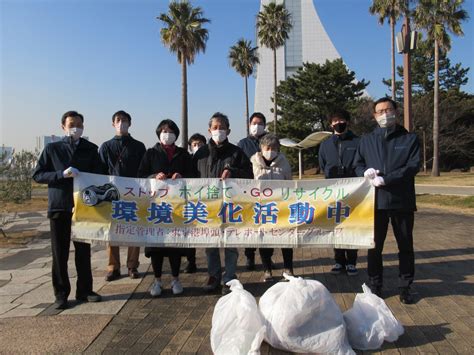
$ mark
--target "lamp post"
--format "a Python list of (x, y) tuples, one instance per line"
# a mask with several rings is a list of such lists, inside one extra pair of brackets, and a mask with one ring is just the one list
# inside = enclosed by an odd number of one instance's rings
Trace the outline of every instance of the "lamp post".
[(404, 126), (409, 132), (413, 131), (412, 109), (411, 102), (411, 98), (412, 94), (411, 89), (411, 56), (412, 44), (412, 34), (410, 28), (409, 12), (408, 8), (409, 4), (408, 0), (406, 2), (406, 9), (404, 23), (402, 27), (402, 33), (404, 41), (404, 57), (403, 64), (404, 86)]

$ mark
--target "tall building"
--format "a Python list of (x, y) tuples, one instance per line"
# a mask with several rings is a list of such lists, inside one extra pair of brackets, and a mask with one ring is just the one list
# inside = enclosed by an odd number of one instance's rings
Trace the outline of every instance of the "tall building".
[[(340, 56), (324, 28), (317, 13), (312, 0), (276, 0), (277, 3), (284, 3), (285, 8), (291, 13), (291, 19), (293, 27), (284, 46), (277, 49), (277, 84), (281, 81), (296, 73), (297, 69), (302, 67), (303, 63), (308, 62), (322, 64), (329, 60), (334, 60), (340, 58)], [(273, 51), (270, 49), (261, 45), (257, 38), (260, 63), (257, 67), (256, 74), (254, 111), (262, 112), (266, 117), (268, 121), (273, 121), (273, 114), (271, 111), (273, 104), (272, 100), (274, 87), (273, 60)], [(261, 0), (260, 11), (266, 5), (274, 0)]]

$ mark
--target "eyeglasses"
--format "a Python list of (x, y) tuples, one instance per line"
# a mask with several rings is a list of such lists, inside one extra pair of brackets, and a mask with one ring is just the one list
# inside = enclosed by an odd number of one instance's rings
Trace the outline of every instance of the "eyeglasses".
[(374, 112), (378, 115), (381, 115), (385, 113), (389, 113), (394, 111), (394, 109), (392, 108), (385, 108), (387, 109), (382, 109)]

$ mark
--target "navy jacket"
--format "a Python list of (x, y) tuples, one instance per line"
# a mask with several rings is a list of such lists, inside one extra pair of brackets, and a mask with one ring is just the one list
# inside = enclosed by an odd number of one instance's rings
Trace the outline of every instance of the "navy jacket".
[(260, 139), (265, 135), (261, 135), (259, 138), (253, 136), (249, 136), (240, 140), (237, 144), (237, 145), (246, 155), (249, 159), (256, 153), (260, 151), (260, 147), (259, 143)]
[(213, 140), (211, 139), (208, 144), (200, 148), (193, 157), (193, 163), (196, 176), (202, 178), (220, 178), (224, 170), (227, 169), (231, 171), (231, 178), (240, 178), (253, 179), (253, 172), (251, 163), (249, 159), (239, 147), (232, 144), (226, 139), (223, 143), (217, 146)]
[(353, 163), (355, 155), (360, 139), (352, 131), (348, 131), (341, 135), (335, 134), (321, 143), (319, 150), (319, 164), (322, 171), (324, 171), (325, 178), (333, 178), (356, 177), (355, 169), (353, 167)]
[(70, 137), (66, 137), (60, 141), (51, 143), (46, 146), (41, 154), (36, 167), (33, 173), (33, 178), (36, 182), (48, 184), (48, 214), (62, 211), (71, 212), (74, 206), (73, 199), (73, 178), (63, 178), (63, 171), (72, 166), (82, 172), (96, 173), (101, 174), (106, 172), (101, 162), (98, 152), (98, 146), (80, 137), (79, 144), (72, 146)]
[(154, 147), (148, 149), (142, 159), (138, 171), (138, 177), (144, 178), (154, 176), (161, 172), (166, 174), (170, 179), (175, 172), (181, 174), (183, 178), (188, 178), (193, 177), (193, 173), (191, 156), (189, 154), (186, 150), (180, 147), (176, 147), (171, 161), (168, 160), (167, 153), (162, 147), (160, 143), (156, 143)]
[(116, 136), (102, 144), (99, 150), (99, 154), (103, 164), (107, 167), (107, 171), (109, 175), (128, 177), (137, 177), (137, 172), (141, 161), (145, 153), (146, 149), (144, 144), (128, 135), (126, 136)]
[(415, 133), (410, 133), (404, 128), (398, 124), (393, 127), (388, 129), (378, 127), (371, 133), (362, 137), (358, 148), (354, 162), (354, 166), (356, 170), (357, 176), (363, 176), (365, 170), (369, 168), (380, 170), (380, 174), (383, 178), (386, 185), (376, 189), (376, 208), (386, 210), (395, 210), (416, 211), (416, 201), (414, 179), (420, 168), (420, 150), (418, 138)]

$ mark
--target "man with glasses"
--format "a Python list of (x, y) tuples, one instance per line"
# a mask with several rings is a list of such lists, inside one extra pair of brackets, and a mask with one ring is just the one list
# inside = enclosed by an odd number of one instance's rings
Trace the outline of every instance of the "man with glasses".
[(374, 117), (378, 124), (372, 133), (362, 137), (354, 160), (354, 165), (357, 175), (369, 179), (376, 189), (375, 228), (374, 234), (375, 248), (368, 250), (368, 272), (371, 291), (381, 297), (383, 281), (383, 274), (382, 253), (389, 222), (391, 222), (399, 251), (399, 286), (400, 302), (408, 304), (413, 303), (413, 297), (410, 293), (410, 287), (414, 277), (414, 258), (413, 239), (414, 213), (416, 206), (414, 179), (420, 167), (420, 152), (418, 138), (414, 133), (410, 133), (397, 123), (397, 103), (387, 97), (377, 100), (374, 104)]

